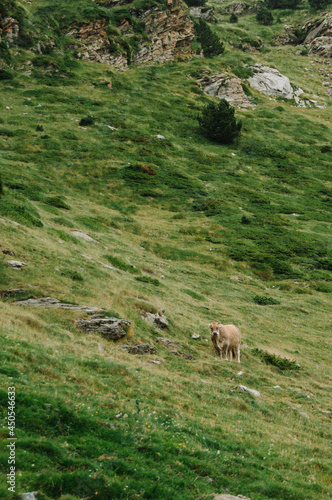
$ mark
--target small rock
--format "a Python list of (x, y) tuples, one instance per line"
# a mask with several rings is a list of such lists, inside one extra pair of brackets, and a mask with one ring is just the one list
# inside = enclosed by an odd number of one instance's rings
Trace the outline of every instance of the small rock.
[(152, 360), (150, 361), (153, 365), (154, 364), (160, 365), (162, 363), (158, 360)]
[(250, 500), (249, 498), (241, 495), (236, 496), (229, 494), (222, 494), (218, 495), (214, 495), (214, 500)]
[(192, 339), (199, 339), (200, 337), (200, 335), (198, 334), (193, 334), (192, 337)]
[(19, 269), (27, 265), (26, 263), (19, 261), (12, 260), (8, 260), (7, 263), (8, 266)]
[(253, 389), (251, 389), (243, 385), (236, 386), (239, 387), (237, 388), (245, 392), (247, 392), (255, 396), (256, 397), (260, 397), (260, 393), (257, 391)]
[(107, 126), (109, 129), (115, 131), (113, 130), (118, 130), (118, 128), (108, 125)]
[(146, 316), (141, 316), (143, 320), (154, 327), (158, 330), (163, 330), (168, 328), (168, 321), (166, 317), (163, 313), (163, 312), (155, 314), (148, 312), (144, 315)]
[(13, 250), (6, 248), (2, 250), (2, 253), (8, 255), (14, 256), (15, 254)]
[(162, 135), (159, 134), (155, 136), (157, 139), (162, 140), (166, 138)]
[(272, 387), (275, 389), (283, 389), (278, 385)]
[(241, 371), (237, 373), (238, 376), (242, 376), (243, 375), (243, 371)]
[(182, 357), (184, 359), (191, 360), (195, 360), (195, 357), (188, 353), (180, 352), (172, 350), (170, 352), (174, 355)]
[(332, 411), (326, 410), (322, 410), (322, 413), (327, 414), (332, 414)]
[(30, 492), (28, 493), (23, 493), (21, 496), (21, 500), (36, 500), (38, 495), (38, 492)]
[(117, 340), (123, 337), (127, 334), (127, 327), (129, 327), (131, 323), (124, 319), (120, 319), (112, 317), (108, 317), (104, 318), (96, 318), (88, 320), (85, 320), (81, 318), (76, 321), (77, 328), (86, 333), (99, 333), (105, 338), (109, 340)]
[(105, 351), (103, 347), (102, 348), (101, 344), (98, 344), (97, 347), (98, 353), (102, 355), (103, 353), (104, 355)]
[(301, 389), (297, 388), (288, 387), (290, 388), (288, 389), (294, 392), (301, 393), (302, 392)]
[(122, 345), (118, 346), (122, 349), (123, 349), (132, 354), (155, 354), (156, 352), (156, 348), (152, 343), (151, 345), (147, 344), (133, 344), (131, 345)]
[(80, 231), (75, 231), (77, 230), (73, 231), (72, 232), (73, 235), (83, 239), (90, 242), (97, 242), (97, 241), (88, 235)]
[(307, 413), (300, 411), (298, 411), (299, 415), (306, 419), (309, 419), (309, 417)]

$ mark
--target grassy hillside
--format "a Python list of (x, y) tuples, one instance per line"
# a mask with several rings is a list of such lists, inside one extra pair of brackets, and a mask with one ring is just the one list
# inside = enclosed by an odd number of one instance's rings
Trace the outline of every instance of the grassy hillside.
[[(283, 28), (281, 23), (266, 27), (257, 25), (254, 14), (242, 17), (236, 26), (229, 24), (218, 3), (215, 30), (225, 42), (225, 53), (213, 59), (194, 57), (191, 61), (113, 71), (109, 66), (78, 61), (66, 47), (40, 55), (22, 46), (12, 51), (6, 79), (1, 80), (0, 169), (3, 189), (0, 198), (0, 305), (2, 439), (7, 444), (7, 386), (16, 387), (16, 493), (7, 490), (8, 450), (5, 445), (0, 457), (2, 498), (19, 499), (22, 492), (39, 491), (39, 500), (110, 499), (202, 499), (221, 492), (246, 495), (253, 500), (325, 500), (331, 496), (331, 359), (330, 355), (331, 305), (331, 103), (325, 94), (319, 69), (328, 64), (316, 57), (297, 55), (299, 47), (277, 45), (274, 38)], [(210, 99), (195, 84), (204, 71), (219, 72), (228, 70), (245, 78), (246, 65), (257, 62), (276, 67), (311, 97), (317, 95), (327, 104), (325, 109), (295, 107), (292, 102), (273, 100), (252, 90), (257, 108), (235, 113), (243, 122), (242, 137), (229, 147), (213, 143), (199, 134), (197, 116)], [(20, 298), (49, 296), (65, 302), (101, 307), (109, 314), (132, 322), (126, 338), (112, 343), (99, 336), (82, 334), (74, 323), (84, 313), (19, 307), (14, 302)], [(241, 329), (243, 340), (241, 365), (217, 360), (206, 325), (213, 320), (235, 324)], [(160, 334), (140, 316), (163, 309), (169, 321), (168, 329)], [(250, 52), (234, 47), (245, 33), (263, 38), (265, 50)], [(158, 351), (153, 355), (132, 355), (119, 348), (122, 343), (154, 343)], [(164, 335), (195, 360), (187, 360), (173, 354), (155, 339)], [(297, 11), (278, 12), (283, 24), (308, 14), (304, 6)], [(9, 258), (27, 263), (21, 271), (7, 266)], [(31, 24), (40, 2), (25, 6)], [(260, 398), (239, 390), (238, 384), (260, 391)], [(73, 231), (86, 233), (96, 241), (80, 239)], [(4, 291), (15, 288), (24, 290), (11, 297)]]

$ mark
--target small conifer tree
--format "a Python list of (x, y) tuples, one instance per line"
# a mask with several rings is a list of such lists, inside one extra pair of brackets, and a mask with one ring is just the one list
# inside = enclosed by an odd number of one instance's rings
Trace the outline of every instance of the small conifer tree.
[(263, 7), (259, 9), (256, 16), (256, 19), (259, 24), (267, 25), (271, 25), (273, 23), (274, 19), (272, 13), (268, 8), (264, 7)]
[(210, 57), (224, 53), (224, 47), (223, 42), (221, 42), (218, 36), (214, 34), (209, 26), (204, 20), (200, 19), (198, 23), (195, 24), (195, 29), (198, 40), (202, 47), (205, 56)]
[(314, 10), (320, 10), (326, 8), (331, 2), (331, 0), (308, 0), (309, 2), (310, 7)]
[(237, 23), (238, 21), (238, 16), (233, 12), (232, 11), (229, 21), (231, 23)]
[(201, 132), (208, 138), (223, 144), (231, 144), (240, 134), (242, 126), (242, 122), (239, 120), (237, 121), (235, 117), (235, 108), (231, 106), (225, 99), (221, 99), (219, 104), (210, 103), (203, 109), (202, 113), (198, 118)]

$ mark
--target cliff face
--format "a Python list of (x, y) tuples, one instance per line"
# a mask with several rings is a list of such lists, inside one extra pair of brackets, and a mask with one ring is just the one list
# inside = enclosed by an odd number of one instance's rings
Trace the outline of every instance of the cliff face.
[[(153, 61), (166, 62), (177, 56), (188, 58), (191, 56), (191, 43), (194, 38), (194, 25), (189, 16), (186, 7), (179, 0), (168, 0), (166, 8), (154, 7), (145, 11), (131, 12), (132, 16), (121, 19), (117, 24), (117, 36), (108, 33), (108, 24), (106, 20), (97, 20), (74, 26), (64, 34), (73, 38), (73, 43), (72, 47), (76, 49), (83, 60), (107, 63), (119, 69), (125, 69), (130, 62), (145, 64)], [(136, 22), (144, 27), (144, 36), (137, 37), (135, 31)]]

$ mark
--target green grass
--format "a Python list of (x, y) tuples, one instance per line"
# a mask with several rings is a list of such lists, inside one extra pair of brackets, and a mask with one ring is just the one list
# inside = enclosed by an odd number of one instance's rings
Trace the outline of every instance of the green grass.
[[(330, 495), (331, 452), (330, 403), (331, 182), (329, 145), (332, 141), (330, 104), (324, 109), (294, 108), (289, 102), (278, 102), (252, 91), (257, 107), (250, 111), (235, 111), (244, 124), (241, 137), (231, 146), (218, 145), (199, 135), (197, 116), (211, 99), (200, 92), (194, 82), (208, 69), (211, 73), (229, 70), (244, 79), (250, 75), (246, 65), (257, 62), (275, 66), (309, 94), (324, 97), (317, 62), (312, 56), (297, 56), (298, 47), (276, 45), (275, 38), (285, 24), (299, 22), (307, 12), (304, 7), (293, 13), (279, 12), (282, 22), (265, 28), (256, 23), (254, 14), (241, 17), (237, 26), (227, 23), (220, 4), (215, 7), (218, 23), (212, 27), (226, 44), (225, 54), (212, 59), (194, 58), (190, 61), (132, 68), (118, 73), (108, 66), (75, 60), (59, 30), (73, 21), (86, 22), (102, 14), (107, 20), (112, 10), (88, 2), (57, 5), (40, 0), (25, 6), (38, 37), (47, 18), (56, 45), (54, 52), (33, 56), (22, 47), (11, 49), (13, 79), (1, 79), (0, 168), (3, 190), (0, 200), (0, 289), (23, 288), (22, 294), (0, 300), (2, 438), (6, 438), (7, 386), (17, 387), (17, 496), (9, 494), (5, 481), (0, 482), (0, 497), (18, 499), (23, 492), (38, 491), (40, 500), (116, 499), (198, 499), (225, 492), (244, 495), (255, 500), (326, 500)], [(131, 321), (126, 338), (113, 343), (95, 334), (86, 335), (77, 330), (74, 321), (85, 314), (71, 311), (22, 308), (12, 303), (19, 298), (50, 296), (65, 302), (95, 306), (116, 317)], [(237, 324), (242, 334), (241, 364), (219, 362), (209, 339), (208, 325), (212, 321)], [(184, 360), (156, 341), (156, 332), (140, 315), (164, 310), (170, 325), (163, 335), (177, 345), (178, 352), (190, 352), (196, 360)], [(121, 343), (155, 343), (156, 355), (134, 356), (118, 348)], [(236, 44), (257, 45), (257, 36), (267, 50), (245, 51)], [(8, 473), (8, 451), (0, 451), (2, 478)], [(239, 383), (260, 391), (260, 399), (237, 390)], [(5, 265), (9, 258), (28, 263), (20, 272)], [(74, 229), (91, 235), (96, 241), (86, 241), (71, 234)], [(95, 124), (80, 128), (80, 119), (92, 115)], [(1, 253), (10, 248), (16, 256)], [(112, 89), (101, 83), (112, 80)]]

